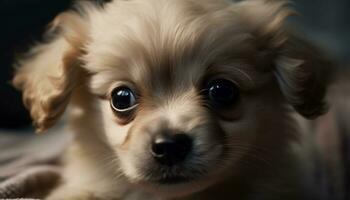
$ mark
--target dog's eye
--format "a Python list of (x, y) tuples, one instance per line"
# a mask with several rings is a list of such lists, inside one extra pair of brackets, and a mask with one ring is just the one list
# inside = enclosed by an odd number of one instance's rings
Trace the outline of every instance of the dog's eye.
[(111, 96), (111, 105), (114, 110), (120, 112), (124, 112), (129, 111), (133, 109), (137, 106), (137, 103), (136, 98), (133, 91), (129, 88), (124, 86), (123, 87), (119, 87), (113, 90)]
[(213, 81), (212, 81), (208, 84), (207, 91), (207, 96), (211, 103), (215, 106), (220, 108), (229, 106), (233, 104), (238, 100), (239, 96), (239, 90), (237, 86), (232, 82), (228, 80), (224, 79), (218, 79)]

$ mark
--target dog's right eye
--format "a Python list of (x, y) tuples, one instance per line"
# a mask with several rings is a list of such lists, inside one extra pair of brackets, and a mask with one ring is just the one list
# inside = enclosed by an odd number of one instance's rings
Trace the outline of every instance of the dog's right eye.
[(137, 102), (136, 97), (134, 93), (130, 88), (123, 86), (121, 87), (119, 87), (113, 90), (111, 94), (111, 106), (115, 111), (120, 112), (125, 112), (133, 110), (138, 105)]

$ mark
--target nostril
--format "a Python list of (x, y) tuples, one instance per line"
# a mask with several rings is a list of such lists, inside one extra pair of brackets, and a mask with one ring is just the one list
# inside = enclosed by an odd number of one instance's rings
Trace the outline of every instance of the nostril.
[(151, 148), (151, 152), (153, 156), (156, 160), (162, 164), (170, 166), (178, 163), (184, 160), (192, 149), (192, 140), (188, 135), (184, 134), (175, 134), (177, 135), (167, 136), (161, 136), (155, 139), (153, 143)]
[(178, 153), (184, 156), (188, 154), (192, 149), (192, 140), (188, 135), (184, 134), (177, 134), (173, 136), (173, 139), (177, 145), (177, 149)]
[(152, 155), (155, 157), (162, 157), (171, 152), (169, 152), (171, 149), (173, 145), (174, 147), (174, 141), (171, 140), (167, 138), (162, 137), (160, 138), (156, 138), (152, 146)]

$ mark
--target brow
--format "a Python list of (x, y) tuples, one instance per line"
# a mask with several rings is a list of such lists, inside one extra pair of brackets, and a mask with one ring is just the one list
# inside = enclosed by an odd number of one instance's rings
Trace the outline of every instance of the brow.
[(254, 72), (252, 69), (253, 67), (241, 62), (236, 62), (234, 63), (230, 63), (222, 65), (222, 64), (208, 66), (205, 73), (207, 77), (212, 77), (225, 78), (231, 80), (237, 84), (240, 88), (246, 90), (250, 90), (256, 87), (256, 84), (255, 79), (253, 72)]

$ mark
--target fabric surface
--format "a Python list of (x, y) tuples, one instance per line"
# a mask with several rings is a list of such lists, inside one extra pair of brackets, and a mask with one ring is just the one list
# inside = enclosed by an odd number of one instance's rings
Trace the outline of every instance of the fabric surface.
[(60, 181), (60, 158), (69, 140), (69, 134), (63, 133), (63, 128), (57, 128), (43, 135), (37, 135), (31, 130), (26, 130), (34, 133), (30, 134), (26, 134), (19, 132), (0, 131), (0, 199), (40, 199), (47, 195), (50, 191)]

